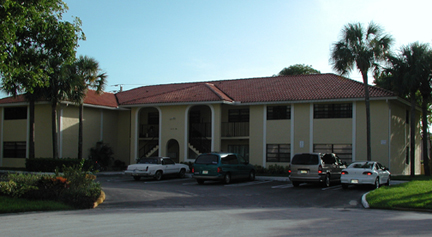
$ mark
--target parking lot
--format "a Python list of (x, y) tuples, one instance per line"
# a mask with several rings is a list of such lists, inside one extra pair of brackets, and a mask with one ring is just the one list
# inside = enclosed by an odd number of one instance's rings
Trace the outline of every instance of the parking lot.
[(344, 208), (362, 208), (360, 201), (363, 194), (371, 190), (367, 187), (353, 188), (344, 191), (339, 183), (325, 189), (319, 185), (304, 184), (295, 189), (287, 179), (277, 180), (271, 178), (257, 177), (256, 181), (241, 181), (226, 185), (219, 182), (213, 182), (209, 181), (200, 186), (193, 178), (176, 179), (178, 178), (166, 178), (160, 181), (155, 181), (151, 179), (143, 179), (139, 181), (132, 180), (132, 177), (124, 175), (116, 175), (114, 176), (99, 176), (97, 180), (101, 183), (106, 195), (106, 201), (98, 208), (112, 208), (116, 207), (125, 208), (182, 207), (196, 207), (217, 208), (224, 207), (321, 207)]

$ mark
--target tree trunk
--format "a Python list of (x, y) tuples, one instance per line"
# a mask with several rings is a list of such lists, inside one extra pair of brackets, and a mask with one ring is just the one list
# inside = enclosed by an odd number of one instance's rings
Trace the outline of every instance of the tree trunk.
[(422, 107), (422, 132), (423, 136), (422, 140), (423, 144), (422, 151), (423, 149), (423, 161), (425, 174), (426, 176), (430, 176), (429, 158), (428, 147), (428, 138), (429, 140), (428, 131), (428, 126), (427, 113), (428, 113), (426, 100), (424, 99), (423, 98)]
[(366, 115), (366, 125), (367, 145), (367, 160), (370, 161), (371, 161), (371, 130), (370, 111), (370, 103), (368, 81), (367, 71), (365, 72), (361, 72), (362, 74), (364, 86), (365, 93), (365, 97)]
[(52, 123), (52, 140), (53, 158), (55, 159), (59, 158), (58, 155), (58, 146), (57, 141), (58, 137), (57, 130), (57, 116), (56, 103), (52, 103), (52, 109), (51, 113)]
[(83, 106), (82, 102), (79, 106), (79, 130), (78, 147), (78, 159), (82, 159), (83, 153), (82, 155), (83, 147)]
[(416, 128), (415, 119), (415, 108), (416, 104), (415, 97), (415, 93), (411, 93), (411, 103), (410, 122), (410, 166), (411, 170), (410, 174), (412, 177), (415, 176), (415, 126)]
[(34, 100), (30, 100), (29, 103), (29, 126), (29, 157), (30, 159), (35, 158), (35, 116), (35, 112), (34, 114), (35, 108), (35, 102)]

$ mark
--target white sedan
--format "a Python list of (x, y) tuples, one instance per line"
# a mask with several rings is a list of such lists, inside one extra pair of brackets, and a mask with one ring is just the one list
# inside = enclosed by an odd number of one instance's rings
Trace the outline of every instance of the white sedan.
[(391, 175), (389, 171), (386, 167), (375, 161), (363, 161), (361, 162), (355, 162), (351, 164), (346, 168), (342, 170), (341, 175), (341, 184), (344, 189), (348, 188), (349, 185), (372, 185), (377, 188), (384, 184), (389, 186)]
[(156, 180), (160, 180), (163, 176), (172, 175), (176, 175), (181, 178), (185, 177), (186, 172), (189, 172), (190, 170), (189, 166), (187, 165), (176, 163), (169, 157), (148, 157), (144, 158), (140, 158), (137, 164), (129, 165), (126, 170), (124, 174), (130, 175), (136, 180), (140, 180), (141, 177), (152, 177)]

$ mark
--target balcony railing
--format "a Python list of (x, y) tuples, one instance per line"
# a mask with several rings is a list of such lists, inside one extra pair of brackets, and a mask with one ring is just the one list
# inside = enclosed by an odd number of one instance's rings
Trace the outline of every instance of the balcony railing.
[(222, 137), (242, 137), (249, 136), (249, 122), (226, 122), (222, 123)]

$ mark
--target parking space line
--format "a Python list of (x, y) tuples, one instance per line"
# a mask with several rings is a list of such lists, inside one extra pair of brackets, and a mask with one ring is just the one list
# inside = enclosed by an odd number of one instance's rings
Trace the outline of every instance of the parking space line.
[(255, 181), (243, 183), (239, 183), (231, 184), (223, 185), (226, 186), (231, 187), (246, 186), (254, 185), (259, 184), (265, 183), (272, 182), (271, 180), (269, 181)]
[(279, 185), (270, 187), (273, 188), (281, 188), (282, 189), (287, 188), (291, 188), (294, 186), (291, 184), (287, 184), (283, 185)]
[(341, 185), (336, 185), (338, 186), (332, 186), (324, 188), (322, 188), (323, 192), (325, 190), (337, 190), (342, 189)]

